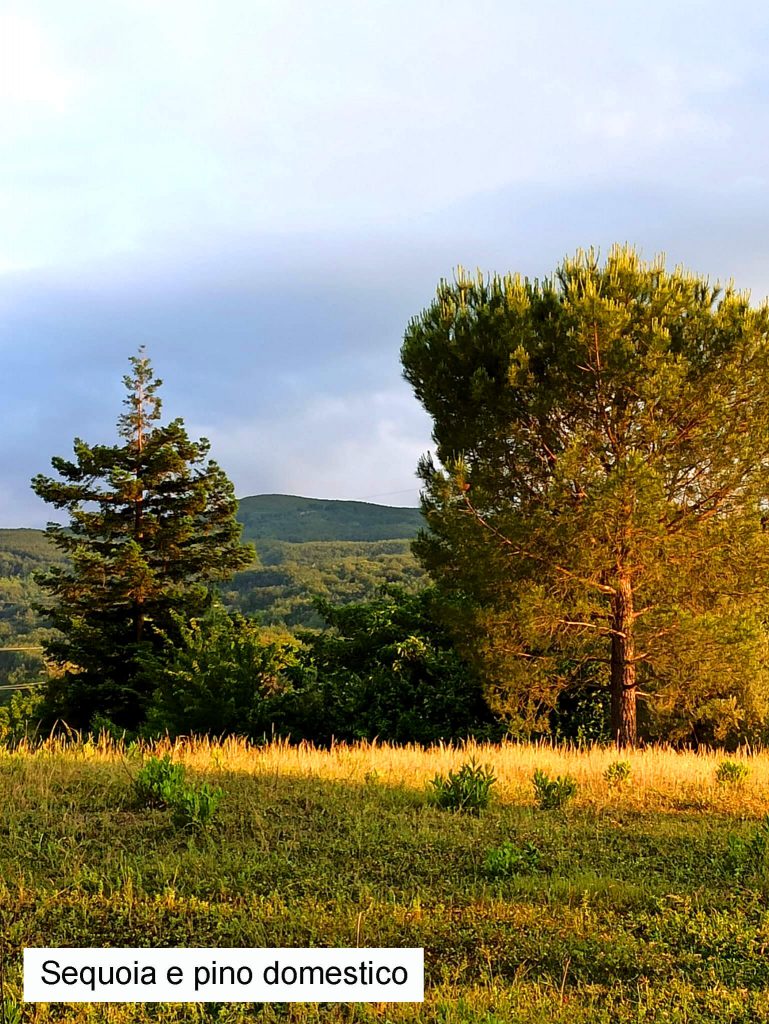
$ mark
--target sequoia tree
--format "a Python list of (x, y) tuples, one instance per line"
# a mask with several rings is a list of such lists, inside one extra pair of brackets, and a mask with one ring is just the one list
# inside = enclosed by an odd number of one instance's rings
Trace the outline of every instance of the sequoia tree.
[(75, 460), (51, 459), (59, 479), (37, 475), (31, 486), (42, 499), (69, 514), (67, 524), (49, 524), (45, 534), (69, 561), (38, 578), (50, 598), (46, 615), (61, 635), (47, 644), (46, 656), (64, 672), (50, 685), (49, 703), (71, 725), (86, 726), (96, 712), (132, 729), (143, 719), (154, 684), (142, 674), (142, 653), (156, 652), (178, 628), (179, 615), (187, 619), (204, 611), (212, 582), (224, 579), (253, 560), (253, 549), (240, 543), (241, 528), (235, 517), (237, 504), (231, 483), (216, 462), (208, 460), (209, 442), (190, 440), (180, 418), (161, 426), (160, 380), (154, 378), (150, 363), (141, 349), (124, 381), (128, 392), (118, 424), (119, 445), (90, 445), (78, 438), (74, 443)]
[(745, 730), (766, 717), (769, 694), (764, 618), (769, 587), (769, 537), (765, 529), (769, 491), (769, 309), (752, 307), (746, 294), (715, 285), (680, 268), (668, 271), (661, 257), (648, 264), (630, 247), (614, 247), (602, 265), (594, 251), (580, 252), (544, 281), (458, 273), (453, 283), (441, 281), (435, 301), (408, 325), (402, 352), (404, 374), (433, 420), (437, 459), (422, 458), (423, 506), (430, 529), (417, 541), (417, 551), (443, 592), (466, 649), (482, 663), (495, 707), (530, 724), (572, 687), (609, 688), (612, 734), (621, 746), (637, 741), (637, 695), (647, 697), (651, 714), (691, 738), (706, 726), (714, 737)]

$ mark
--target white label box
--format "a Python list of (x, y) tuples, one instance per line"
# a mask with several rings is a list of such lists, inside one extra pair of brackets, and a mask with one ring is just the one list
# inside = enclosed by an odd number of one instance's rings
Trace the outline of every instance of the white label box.
[(421, 1002), (424, 998), (424, 949), (414, 948), (24, 948), (23, 999), (28, 1002), (312, 1002)]

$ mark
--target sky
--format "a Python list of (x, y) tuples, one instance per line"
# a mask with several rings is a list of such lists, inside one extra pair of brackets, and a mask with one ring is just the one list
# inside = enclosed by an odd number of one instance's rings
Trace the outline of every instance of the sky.
[(29, 489), (32, 475), (50, 472), (51, 456), (69, 456), (75, 436), (99, 444), (113, 441), (129, 358), (143, 344), (160, 378), (166, 416), (182, 416), (192, 437), (206, 436), (239, 495), (279, 493), (413, 505), (418, 502), (417, 459), (431, 447), (431, 423), (400, 375), (399, 352), (407, 322), (430, 303), (440, 278), (451, 278), (457, 266), (542, 277), (578, 248), (630, 241), (649, 258), (662, 251), (670, 262), (750, 290), (756, 304), (769, 294), (769, 6), (761, 2), (608, 2), (467, 0), (73, 0), (0, 2), (0, 346), (5, 377), (0, 484), (0, 526), (41, 526), (54, 514)]

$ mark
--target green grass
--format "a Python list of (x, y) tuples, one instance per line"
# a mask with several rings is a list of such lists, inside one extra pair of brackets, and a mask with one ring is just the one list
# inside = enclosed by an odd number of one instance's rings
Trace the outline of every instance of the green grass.
[[(178, 829), (163, 810), (137, 808), (132, 783), (143, 755), (88, 744), (66, 750), (0, 751), (0, 919), (5, 955), (7, 997), (19, 998), (21, 950), (25, 945), (126, 946), (425, 946), (427, 996), (424, 1005), (200, 1005), (59, 1005), (25, 1007), (25, 1021), (162, 1021), (431, 1022), (466, 1024), (669, 1021), (684, 1024), (769, 1021), (769, 879), (765, 864), (739, 861), (763, 821), (735, 796), (732, 808), (677, 811), (604, 799), (599, 790), (563, 810), (541, 811), (506, 788), (482, 815), (449, 814), (430, 803), (428, 787), (437, 755), (414, 753), (406, 782), (387, 769), (402, 755), (376, 747), (367, 762), (342, 748), (301, 761), (288, 751), (230, 755), (213, 747), (186, 759), (187, 777), (224, 790), (216, 818), (205, 832)], [(508, 843), (534, 846), (541, 856), (537, 870), (491, 879), (485, 865), (488, 851)], [(484, 748), (482, 759), (495, 767), (494, 748)], [(183, 746), (173, 756), (186, 760)]]

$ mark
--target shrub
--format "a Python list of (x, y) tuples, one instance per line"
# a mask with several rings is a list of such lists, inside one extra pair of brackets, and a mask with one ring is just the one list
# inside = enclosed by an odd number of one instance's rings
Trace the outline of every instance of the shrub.
[(578, 788), (576, 780), (569, 776), (558, 776), (553, 780), (543, 771), (537, 769), (534, 773), (532, 780), (537, 806), (543, 810), (557, 809), (563, 807), (575, 794)]
[(533, 843), (527, 842), (518, 846), (508, 840), (498, 847), (490, 849), (487, 853), (484, 862), (484, 873), (489, 877), (495, 879), (511, 878), (517, 875), (534, 873), (541, 870), (542, 862), (541, 853)]
[(609, 785), (616, 786), (620, 786), (629, 781), (631, 774), (631, 766), (629, 762), (625, 761), (614, 761), (608, 765), (603, 774), (603, 778)]
[(300, 646), (295, 638), (272, 636), (255, 622), (228, 612), (217, 603), (203, 618), (186, 621), (181, 615), (174, 618), (178, 635), (164, 634), (165, 644), (162, 650), (143, 654), (143, 671), (155, 686), (144, 731), (146, 735), (234, 734), (247, 736), (256, 741), (275, 733), (302, 738), (302, 706), (309, 703), (318, 721), (321, 717), (312, 694), (305, 691), (310, 680), (303, 675), (299, 662)]
[(184, 778), (185, 770), (183, 765), (173, 763), (169, 755), (165, 755), (162, 759), (155, 757), (149, 758), (138, 772), (134, 782), (134, 791), (138, 802), (143, 806), (161, 808), (172, 807), (178, 796), (185, 786)]
[(172, 805), (172, 820), (178, 827), (197, 828), (203, 828), (209, 823), (215, 812), (223, 795), (220, 787), (210, 787), (207, 783), (203, 783), (196, 787), (187, 784), (179, 791)]
[(491, 791), (496, 779), (490, 766), (478, 764), (473, 759), (461, 766), (457, 772), (449, 772), (448, 776), (436, 775), (431, 782), (433, 789), (432, 797), (437, 806), (456, 811), (466, 811), (476, 814), (488, 806), (491, 796)]
[(750, 767), (743, 763), (727, 760), (723, 760), (718, 765), (716, 771), (716, 781), (721, 785), (736, 785), (745, 781), (750, 773)]
[(172, 810), (172, 822), (180, 827), (201, 828), (209, 823), (222, 798), (222, 790), (204, 783), (196, 786), (185, 782), (185, 770), (183, 765), (173, 763), (167, 754), (161, 759), (153, 756), (143, 765), (134, 781), (134, 791), (139, 802), (145, 806)]
[(8, 703), (0, 706), (0, 742), (10, 747), (26, 738), (34, 738), (38, 735), (40, 721), (44, 716), (44, 700), (42, 696), (36, 693), (25, 693), (20, 691), (13, 694)]

